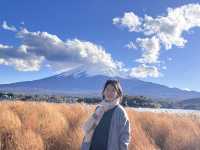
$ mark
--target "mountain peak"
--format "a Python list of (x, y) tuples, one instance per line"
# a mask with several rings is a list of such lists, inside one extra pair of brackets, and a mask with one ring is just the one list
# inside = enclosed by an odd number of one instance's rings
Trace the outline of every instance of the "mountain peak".
[(90, 77), (100, 75), (108, 77), (120, 77), (119, 75), (117, 76), (118, 75), (113, 76), (112, 74), (115, 74), (111, 72), (113, 71), (107, 72), (103, 72), (105, 73), (99, 72), (100, 73), (91, 71), (86, 71), (86, 68), (82, 67), (77, 67), (72, 69), (71, 69), (67, 71), (61, 73), (55, 76), (59, 77), (63, 77), (72, 76), (75, 78), (86, 77)]
[(84, 70), (79, 67), (77, 67), (77, 68), (66, 71), (59, 74), (56, 76), (62, 77), (73, 76), (74, 78), (85, 77), (89, 77), (90, 75)]

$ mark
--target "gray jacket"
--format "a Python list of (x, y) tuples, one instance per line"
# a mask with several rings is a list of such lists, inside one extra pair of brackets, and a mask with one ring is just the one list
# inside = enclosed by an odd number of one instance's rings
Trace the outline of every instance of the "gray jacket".
[[(130, 142), (131, 138), (131, 131), (130, 122), (126, 111), (121, 104), (118, 104), (117, 108), (114, 111), (111, 121), (108, 140), (108, 145), (107, 150), (128, 150), (128, 146)], [(82, 142), (81, 146), (81, 150), (89, 150), (90, 144), (91, 143)]]

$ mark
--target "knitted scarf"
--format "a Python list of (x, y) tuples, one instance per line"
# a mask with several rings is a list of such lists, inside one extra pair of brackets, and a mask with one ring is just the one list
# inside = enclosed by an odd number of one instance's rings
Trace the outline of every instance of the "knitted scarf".
[(93, 113), (83, 125), (82, 128), (84, 132), (84, 142), (91, 142), (92, 136), (96, 127), (100, 121), (104, 113), (110, 109), (111, 109), (120, 103), (120, 98), (121, 97), (117, 98), (111, 101), (104, 99), (103, 98), (102, 102), (98, 105), (97, 106), (94, 113)]

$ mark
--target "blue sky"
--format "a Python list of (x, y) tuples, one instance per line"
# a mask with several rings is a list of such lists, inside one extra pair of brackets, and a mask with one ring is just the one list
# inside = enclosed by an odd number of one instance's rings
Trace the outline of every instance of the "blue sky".
[[(1, 0), (0, 5), (0, 83), (7, 83), (38, 79), (50, 76), (57, 73), (82, 65), (85, 70), (90, 74), (97, 74), (102, 73), (111, 75), (116, 74), (122, 76), (136, 77), (140, 79), (183, 89), (200, 91), (200, 66), (200, 52), (199, 48), (200, 30), (200, 20), (196, 17), (200, 15), (200, 2), (196, 0), (164, 0), (162, 1), (156, 0), (152, 2), (145, 0), (136, 1), (132, 0), (108, 0), (88, 0), (84, 1), (72, 0), (49, 1), (45, 0), (25, 1)], [(183, 20), (188, 18), (188, 21)]]

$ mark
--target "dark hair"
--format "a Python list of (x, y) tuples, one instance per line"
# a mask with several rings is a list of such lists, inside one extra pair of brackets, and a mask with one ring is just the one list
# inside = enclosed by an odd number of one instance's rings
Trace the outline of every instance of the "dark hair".
[(121, 102), (123, 97), (123, 93), (122, 88), (118, 79), (108, 79), (104, 85), (104, 87), (102, 91), (102, 95), (103, 99), (105, 98), (104, 93), (105, 90), (108, 85), (111, 84), (113, 86), (117, 93), (118, 97), (120, 97), (120, 102)]

